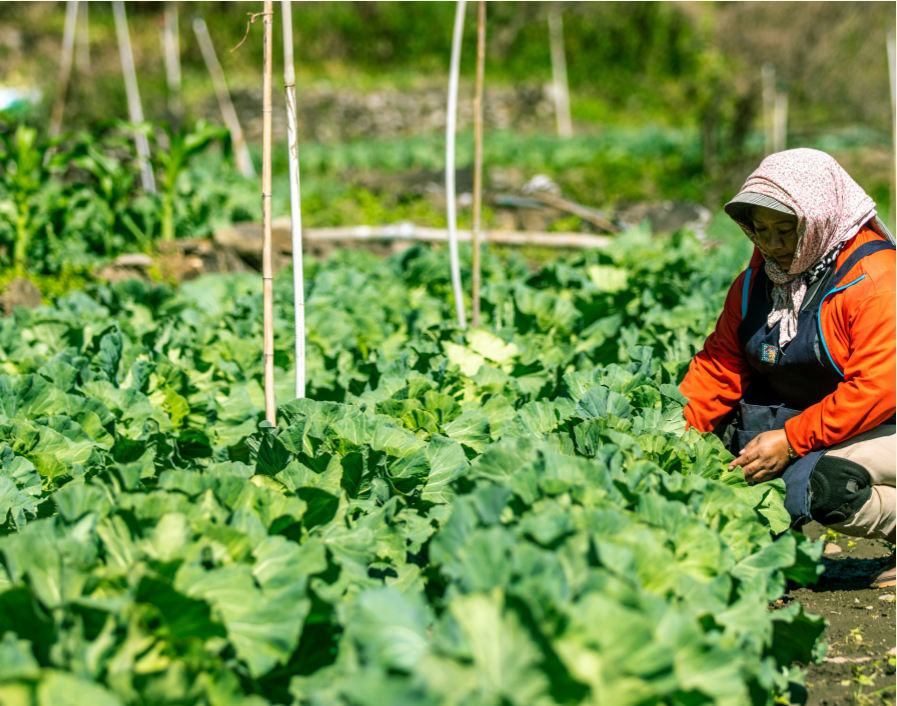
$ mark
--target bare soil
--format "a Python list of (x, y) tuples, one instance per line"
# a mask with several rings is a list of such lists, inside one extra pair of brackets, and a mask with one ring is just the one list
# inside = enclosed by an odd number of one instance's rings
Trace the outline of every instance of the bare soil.
[[(791, 589), (784, 597), (785, 604), (798, 599), (808, 612), (824, 617), (829, 623), (825, 636), (829, 649), (822, 663), (809, 665), (807, 671), (808, 706), (893, 706), (895, 702), (895, 601), (895, 588), (872, 589), (868, 586), (870, 576), (886, 568), (888, 558), (895, 548), (883, 541), (852, 538), (828, 533), (827, 550), (823, 556), (824, 572), (815, 586)], [(803, 530), (807, 536), (815, 540), (827, 534), (826, 529), (817, 523), (809, 523)]]
[(11, 315), (14, 311), (16, 307), (31, 309), (39, 307), (42, 303), (42, 296), (40, 291), (34, 283), (27, 279), (21, 278), (11, 280), (5, 290), (0, 296), (0, 312), (4, 315)]

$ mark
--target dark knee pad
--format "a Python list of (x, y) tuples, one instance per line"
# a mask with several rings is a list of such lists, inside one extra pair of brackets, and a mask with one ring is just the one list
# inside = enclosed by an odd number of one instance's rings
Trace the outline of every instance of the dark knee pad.
[(813, 519), (823, 525), (837, 524), (849, 520), (870, 498), (872, 491), (872, 480), (868, 471), (857, 463), (841, 458), (823, 455), (816, 465), (810, 480), (811, 494), (810, 513)]

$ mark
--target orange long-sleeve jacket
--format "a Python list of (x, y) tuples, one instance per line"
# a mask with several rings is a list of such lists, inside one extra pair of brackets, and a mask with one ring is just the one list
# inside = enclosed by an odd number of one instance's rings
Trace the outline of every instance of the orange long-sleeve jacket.
[[(875, 253), (859, 261), (841, 282), (845, 284), (865, 274), (862, 281), (826, 299), (822, 305), (821, 326), (829, 352), (844, 378), (835, 391), (785, 424), (785, 432), (792, 447), (800, 455), (839, 443), (880, 424), (895, 414), (895, 281), (895, 252), (888, 250)], [(688, 424), (703, 432), (712, 431), (729, 411), (737, 405), (755, 372), (748, 363), (737, 333), (742, 317), (742, 291), (745, 275), (744, 271), (731, 286), (714, 332), (706, 339), (704, 348), (692, 361), (680, 390), (689, 400), (685, 413)], [(865, 227), (843, 249), (836, 262), (839, 268), (858, 246), (881, 237)], [(763, 255), (756, 247), (748, 267), (756, 269), (763, 266)]]

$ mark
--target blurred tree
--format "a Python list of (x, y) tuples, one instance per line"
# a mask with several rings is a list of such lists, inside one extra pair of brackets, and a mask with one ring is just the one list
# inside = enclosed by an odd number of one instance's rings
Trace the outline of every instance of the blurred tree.
[(715, 46), (743, 62), (745, 70), (759, 74), (762, 63), (769, 60), (789, 85), (789, 112), (796, 130), (807, 130), (865, 123), (886, 134), (890, 132), (891, 117), (886, 50), (886, 32), (893, 29), (897, 20), (897, 5), (892, 2), (801, 2), (797, 12), (793, 2), (748, 2), (712, 3)]
[[(567, 2), (558, 4), (566, 16), (565, 41), (571, 90), (595, 94), (616, 108), (666, 107), (669, 123), (691, 124), (702, 119), (703, 110), (693, 111), (694, 84), (705, 80), (708, 50), (725, 58), (719, 86), (740, 96), (751, 91), (761, 64), (770, 60), (791, 86), (791, 111), (796, 124), (809, 128), (865, 122), (886, 133), (889, 123), (884, 31), (895, 24), (895, 3), (886, 2), (675, 2)], [(447, 70), (453, 8), (452, 2), (297, 2), (295, 10), (296, 58), (302, 74), (351, 70), (364, 72), (375, 79), (391, 72), (440, 75)], [(487, 74), (491, 81), (544, 83), (550, 80), (550, 53), (546, 19), (549, 3), (491, 2)], [(14, 3), (0, 3), (0, 74), (41, 81), (54, 75), (64, 14), (64, 2)], [(256, 6), (245, 2), (201, 2), (184, 6), (186, 20), (194, 8), (204, 14), (215, 42), (222, 47), (220, 61), (233, 87), (255, 82), (257, 66), (243, 58), (261, 51), (260, 32), (251, 32), (245, 46), (235, 53), (228, 52), (245, 33), (246, 13)], [(120, 70), (110, 55), (113, 48), (111, 14), (107, 5), (99, 2), (91, 16), (91, 48), (98, 54), (91, 81), (75, 81), (82, 94), (77, 109), (94, 109), (107, 118), (110, 102), (124, 97), (112, 80)], [(159, 18), (165, 9), (163, 2), (132, 2), (127, 5), (135, 17), (133, 39), (136, 59), (146, 93), (165, 92), (164, 66), (154, 22), (137, 22), (137, 17)], [(183, 41), (184, 74), (205, 78), (200, 51), (194, 41)], [(475, 57), (471, 51), (462, 56), (462, 74), (472, 76)], [(472, 14), (466, 28), (465, 47), (475, 42), (475, 25)]]
[[(561, 2), (573, 117), (589, 133), (607, 126), (680, 128), (701, 134), (701, 150), (687, 159), (707, 181), (707, 203), (715, 203), (756, 164), (762, 151), (752, 132), (761, 129), (760, 66), (769, 60), (790, 88), (791, 145), (844, 128), (864, 128), (863, 143), (889, 143), (890, 119), (884, 32), (895, 25), (895, 4), (888, 2)], [(311, 86), (322, 113), (346, 91), (367, 92), (398, 88), (409, 95), (446, 80), (454, 3), (450, 2), (295, 2), (294, 28), (299, 90)], [(552, 77), (546, 3), (500, 1), (489, 4), (490, 24), (487, 52), (487, 107), (490, 87), (500, 86), (517, 96), (514, 110), (535, 112)], [(0, 3), (0, 76), (39, 87), (45, 96), (52, 96), (63, 26), (64, 2)], [(91, 76), (75, 74), (66, 119), (71, 126), (86, 126), (101, 118), (127, 114), (109, 3), (91, 6)], [(246, 58), (261, 55), (261, 32), (251, 30), (244, 46), (230, 53), (246, 31), (246, 13), (257, 9), (257, 2), (200, 2), (181, 5), (186, 22), (194, 10), (204, 13), (239, 112), (258, 103), (259, 63)], [(148, 119), (166, 119), (166, 79), (156, 25), (165, 7), (163, 2), (127, 2), (134, 19), (132, 40)], [(186, 119), (218, 116), (199, 46), (190, 37), (181, 46)], [(462, 82), (473, 79), (475, 52), (462, 52)], [(464, 46), (475, 46), (473, 8), (465, 28)], [(46, 116), (37, 113), (31, 122), (44, 125)], [(353, 113), (347, 108), (340, 119), (350, 123)], [(629, 155), (642, 163), (650, 155)], [(275, 72), (279, 72), (279, 52), (275, 52)]]

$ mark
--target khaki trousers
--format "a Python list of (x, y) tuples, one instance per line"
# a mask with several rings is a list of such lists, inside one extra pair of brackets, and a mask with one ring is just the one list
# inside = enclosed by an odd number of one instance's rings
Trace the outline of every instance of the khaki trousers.
[(892, 424), (879, 426), (827, 449), (827, 455), (843, 458), (863, 466), (869, 473), (873, 483), (871, 497), (852, 518), (845, 522), (828, 526), (833, 530), (849, 536), (877, 539), (884, 539), (893, 544), (895, 540), (895, 475), (897, 471), (897, 426)]

